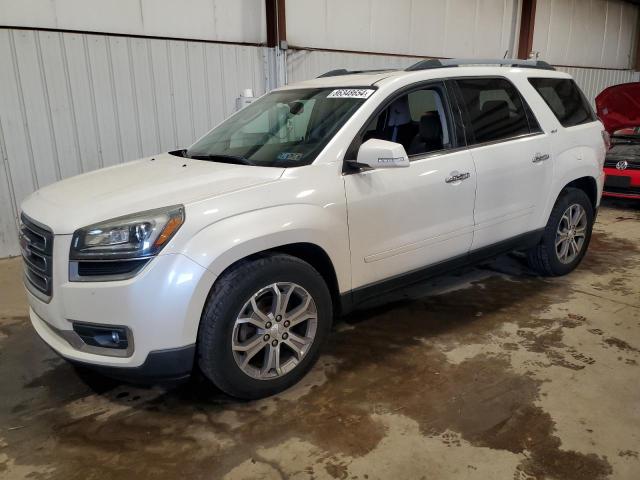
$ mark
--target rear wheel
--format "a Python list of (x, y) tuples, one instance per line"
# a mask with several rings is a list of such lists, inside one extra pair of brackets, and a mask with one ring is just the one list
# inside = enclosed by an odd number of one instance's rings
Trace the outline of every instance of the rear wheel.
[(236, 397), (250, 399), (271, 395), (283, 390), (299, 381), (317, 360), (321, 345), (329, 332), (332, 316), (332, 304), (328, 289), (321, 275), (308, 264), (292, 256), (276, 254), (237, 264), (224, 273), (214, 286), (202, 318), (198, 341), (199, 365), (203, 373), (220, 389)]
[(581, 189), (567, 188), (560, 195), (551, 213), (540, 243), (528, 251), (529, 265), (541, 274), (549, 276), (557, 276), (564, 275), (575, 269), (585, 255), (591, 236), (594, 218), (594, 212), (590, 199)]

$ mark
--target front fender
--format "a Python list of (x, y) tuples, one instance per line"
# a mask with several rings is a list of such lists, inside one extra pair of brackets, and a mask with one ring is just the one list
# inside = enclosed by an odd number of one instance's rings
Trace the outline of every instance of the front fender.
[(214, 274), (216, 278), (227, 268), (237, 261), (259, 252), (294, 243), (312, 243), (323, 249), (333, 263), (340, 292), (348, 291), (351, 287), (350, 264), (346, 215), (342, 209), (328, 208), (310, 204), (288, 204), (251, 211), (220, 220), (202, 229), (188, 241), (183, 251), (184, 254)]

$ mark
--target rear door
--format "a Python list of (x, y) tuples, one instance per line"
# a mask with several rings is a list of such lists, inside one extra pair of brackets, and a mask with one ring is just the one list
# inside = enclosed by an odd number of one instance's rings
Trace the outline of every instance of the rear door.
[(454, 80), (456, 95), (464, 115), (468, 142), (477, 175), (477, 188), (474, 214), (475, 228), (472, 250), (491, 245), (537, 229), (536, 219), (545, 207), (553, 176), (552, 155), (550, 139), (541, 129), (533, 114), (518, 90), (510, 81), (502, 77), (472, 77)]

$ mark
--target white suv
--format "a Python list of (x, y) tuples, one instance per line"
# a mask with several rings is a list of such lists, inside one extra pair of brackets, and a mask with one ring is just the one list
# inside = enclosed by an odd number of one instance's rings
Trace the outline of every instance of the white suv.
[(514, 249), (527, 250), (533, 268), (545, 275), (562, 275), (574, 270), (586, 252), (602, 190), (605, 143), (602, 126), (571, 77), (537, 61), (497, 60), (449, 61), (425, 60), (403, 71), (330, 72), (322, 77), (273, 91), (220, 124), (187, 149), (150, 157), (71, 178), (37, 191), (23, 202), (21, 236), (31, 321), (36, 331), (55, 351), (75, 364), (87, 365), (113, 376), (153, 381), (186, 378), (196, 366), (219, 388), (236, 397), (257, 398), (278, 392), (298, 381), (316, 361), (333, 319), (382, 292)]

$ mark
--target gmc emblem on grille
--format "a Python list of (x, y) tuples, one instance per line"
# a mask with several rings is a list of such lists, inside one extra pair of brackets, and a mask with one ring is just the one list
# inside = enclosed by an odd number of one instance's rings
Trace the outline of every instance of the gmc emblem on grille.
[(625, 170), (628, 166), (628, 162), (625, 160), (623, 160), (616, 163), (616, 169), (621, 170)]

